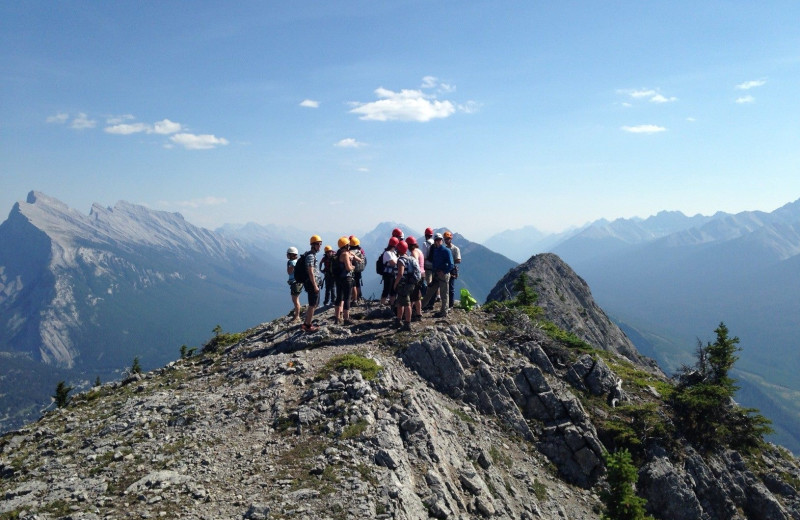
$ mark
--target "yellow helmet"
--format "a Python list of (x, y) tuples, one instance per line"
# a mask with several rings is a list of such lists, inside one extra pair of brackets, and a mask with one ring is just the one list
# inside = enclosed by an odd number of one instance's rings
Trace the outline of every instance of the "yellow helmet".
[(360, 242), (358, 238), (354, 236), (351, 236), (349, 240), (349, 242), (350, 246), (354, 247), (358, 247), (360, 244)]
[(313, 244), (318, 242), (321, 243), (322, 241), (321, 237), (318, 235), (312, 235), (310, 238), (310, 244)]
[(326, 252), (334, 250), (333, 249), (330, 245), (326, 245), (324, 248), (325, 253)]
[(343, 236), (339, 238), (338, 243), (338, 247), (341, 248), (345, 246), (349, 245), (350, 242), (348, 238), (349, 237)]

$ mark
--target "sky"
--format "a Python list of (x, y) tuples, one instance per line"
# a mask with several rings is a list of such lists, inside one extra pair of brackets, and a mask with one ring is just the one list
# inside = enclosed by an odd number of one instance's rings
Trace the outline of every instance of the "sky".
[(192, 223), (212, 229), (227, 223), (253, 222), (360, 234), (385, 221), (403, 222), (416, 229), (445, 226), (477, 242), (503, 230), (532, 226), (551, 233), (599, 219), (646, 217), (663, 210), (679, 210), (688, 215), (775, 209), (800, 197), (800, 3), (793, 1), (503, 1), (300, 1), (286, 2), (122, 1), (0, 2), (0, 220), (31, 190), (41, 191), (86, 214), (94, 203), (110, 207), (120, 200), (181, 214)]

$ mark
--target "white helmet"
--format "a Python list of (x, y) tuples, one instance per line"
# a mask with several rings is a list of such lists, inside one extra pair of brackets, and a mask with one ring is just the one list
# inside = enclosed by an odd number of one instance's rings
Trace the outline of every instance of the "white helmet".
[(287, 255), (289, 254), (293, 254), (297, 255), (298, 253), (298, 249), (295, 247), (289, 247), (287, 251)]

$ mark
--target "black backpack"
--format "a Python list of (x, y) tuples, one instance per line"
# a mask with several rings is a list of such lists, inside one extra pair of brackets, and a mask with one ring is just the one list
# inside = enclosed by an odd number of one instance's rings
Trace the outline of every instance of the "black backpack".
[(308, 270), (306, 264), (306, 259), (309, 254), (311, 254), (311, 251), (307, 251), (300, 256), (295, 264), (294, 275), (295, 282), (304, 284), (309, 281)]
[(385, 273), (385, 267), (382, 259), (384, 254), (380, 254), (376, 260), (375, 268), (376, 266), (376, 272), (379, 276), (383, 276)]

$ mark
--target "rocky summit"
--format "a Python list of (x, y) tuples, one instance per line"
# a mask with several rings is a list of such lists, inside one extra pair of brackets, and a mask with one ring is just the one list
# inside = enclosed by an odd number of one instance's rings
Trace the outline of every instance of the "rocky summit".
[[(317, 313), (318, 331), (309, 334), (282, 318), (237, 334), (218, 334), (201, 350), (158, 369), (90, 389), (28, 426), (0, 437), (0, 518), (43, 519), (181, 518), (194, 519), (344, 519), (599, 518), (605, 509), (601, 497), (607, 488), (604, 453), (624, 445), (632, 450), (639, 474), (636, 490), (656, 519), (800, 519), (800, 465), (787, 451), (766, 443), (759, 452), (747, 454), (725, 449), (710, 452), (694, 449), (675, 429), (664, 396), (673, 384), (647, 361), (598, 341), (592, 343), (497, 304), (471, 310), (454, 309), (446, 319), (423, 318), (409, 333), (393, 330), (391, 315), (375, 301), (353, 308), (354, 326), (335, 325), (330, 307)], [(546, 304), (549, 280), (539, 276), (540, 304)]]

